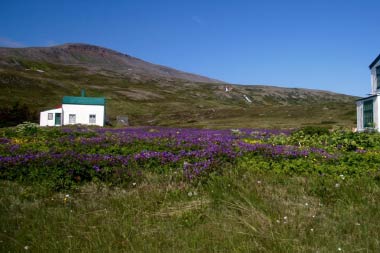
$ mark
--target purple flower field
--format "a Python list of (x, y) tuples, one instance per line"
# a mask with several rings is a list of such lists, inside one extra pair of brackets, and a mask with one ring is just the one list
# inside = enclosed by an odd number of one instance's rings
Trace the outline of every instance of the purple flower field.
[(122, 177), (126, 179), (139, 175), (145, 170), (159, 171), (163, 172), (169, 169), (177, 170), (182, 173), (184, 179), (191, 180), (216, 170), (226, 163), (233, 163), (240, 157), (248, 155), (257, 155), (271, 159), (289, 159), (302, 158), (311, 156), (316, 158), (330, 159), (335, 157), (322, 149), (309, 148), (287, 145), (274, 145), (265, 141), (273, 135), (289, 135), (290, 131), (258, 129), (214, 130), (198, 129), (160, 128), (147, 127), (118, 129), (90, 129), (80, 127), (76, 128), (63, 128), (57, 136), (42, 135), (37, 137), (20, 139), (0, 138), (0, 174), (2, 178), (20, 177), (20, 175), (38, 175), (42, 173), (53, 174), (57, 177), (69, 177), (81, 180), (90, 180), (95, 177), (106, 180), (115, 177)]

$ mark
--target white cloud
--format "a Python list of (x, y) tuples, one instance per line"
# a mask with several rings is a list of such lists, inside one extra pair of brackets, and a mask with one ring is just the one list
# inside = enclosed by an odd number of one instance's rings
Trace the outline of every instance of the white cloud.
[(13, 47), (11, 48), (25, 47), (25, 44), (13, 40), (5, 37), (0, 37), (0, 46), (5, 47)]

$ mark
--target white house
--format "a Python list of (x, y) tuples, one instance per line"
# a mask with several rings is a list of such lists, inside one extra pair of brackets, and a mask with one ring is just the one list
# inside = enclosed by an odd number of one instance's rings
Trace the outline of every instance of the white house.
[(40, 112), (40, 126), (58, 126), (62, 125), (62, 108), (56, 108), (58, 109), (53, 109)]
[(105, 97), (86, 97), (83, 89), (80, 97), (72, 96), (64, 96), (62, 100), (62, 104), (61, 108), (53, 109), (40, 112), (40, 126), (56, 126), (76, 124), (104, 126), (105, 118)]
[(369, 128), (373, 128), (379, 131), (380, 129), (380, 117), (379, 113), (380, 99), (379, 100), (380, 94), (380, 54), (369, 66), (371, 73), (371, 91), (370, 96), (360, 99), (356, 101), (357, 107), (357, 127), (358, 131), (363, 131)]

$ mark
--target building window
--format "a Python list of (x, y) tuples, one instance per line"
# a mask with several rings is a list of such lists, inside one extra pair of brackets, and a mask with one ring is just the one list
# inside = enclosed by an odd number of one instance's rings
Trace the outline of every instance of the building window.
[(53, 120), (53, 113), (48, 113), (48, 120)]
[(90, 116), (89, 114), (89, 123), (91, 124), (95, 124), (96, 122), (96, 115), (95, 114), (91, 114)]
[(76, 124), (76, 115), (74, 114), (69, 114), (69, 124)]
[(363, 109), (363, 113), (364, 119), (363, 117), (364, 123), (364, 127), (373, 127), (373, 100), (367, 100), (369, 101), (364, 101)]
[(376, 73), (377, 85), (377, 89), (380, 89), (380, 66), (377, 66), (376, 69)]

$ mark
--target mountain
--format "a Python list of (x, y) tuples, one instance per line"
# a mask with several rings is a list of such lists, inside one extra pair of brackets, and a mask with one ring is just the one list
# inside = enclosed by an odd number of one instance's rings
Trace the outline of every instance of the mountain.
[(25, 48), (0, 48), (0, 105), (8, 107), (16, 103), (26, 104), (30, 109), (38, 111), (49, 109), (60, 105), (62, 95), (79, 95), (82, 88), (86, 89), (88, 96), (104, 96), (107, 100), (107, 114), (112, 122), (119, 115), (128, 115), (131, 125), (154, 125), (221, 128), (242, 127), (260, 127), (281, 128), (298, 127), (304, 125), (339, 126), (355, 127), (355, 97), (326, 91), (258, 85), (243, 85), (227, 84), (217, 80), (146, 62), (128, 55), (97, 46), (82, 44), (65, 44), (60, 46)]
[(161, 78), (173, 80), (179, 79), (194, 82), (221, 83), (221, 81), (202, 76), (181, 71), (167, 67), (150, 63), (120, 52), (97, 46), (77, 43), (71, 43), (50, 47), (10, 48), (0, 48), (0, 59), (15, 59), (17, 60), (11, 62), (3, 61), (2, 65), (13, 64), (18, 64), (17, 59), (22, 59), (26, 59), (30, 61), (43, 62), (84, 67), (94, 73), (101, 71), (105, 74), (113, 75), (118, 74), (122, 76), (127, 76), (135, 80), (143, 81)]

